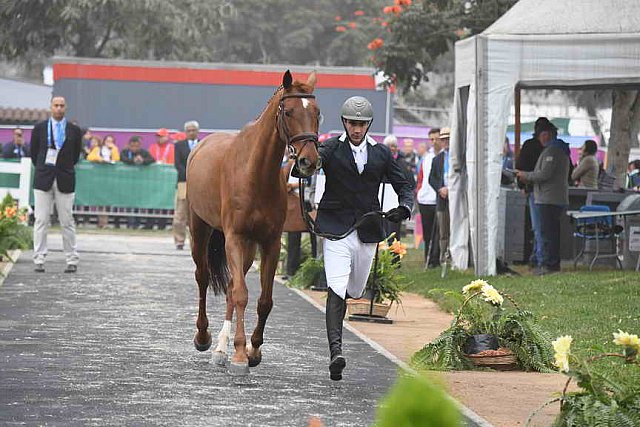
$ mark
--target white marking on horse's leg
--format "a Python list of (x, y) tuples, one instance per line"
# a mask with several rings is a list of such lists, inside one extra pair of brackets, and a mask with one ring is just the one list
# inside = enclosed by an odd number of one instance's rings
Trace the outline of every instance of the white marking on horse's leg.
[(228, 342), (231, 330), (231, 321), (225, 320), (221, 329), (218, 335), (218, 342), (216, 347), (214, 351), (217, 352), (221, 352), (226, 354), (228, 346)]
[(309, 100), (305, 98), (301, 98), (302, 104), (304, 109), (307, 109), (309, 105)]
[(249, 355), (253, 350), (252, 343), (249, 341), (246, 346), (246, 350)]

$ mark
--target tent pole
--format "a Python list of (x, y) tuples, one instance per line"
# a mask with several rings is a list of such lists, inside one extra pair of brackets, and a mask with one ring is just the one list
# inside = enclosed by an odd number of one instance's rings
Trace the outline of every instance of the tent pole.
[(520, 151), (521, 137), (521, 89), (516, 85), (515, 92), (515, 126), (514, 149), (515, 159), (518, 159)]

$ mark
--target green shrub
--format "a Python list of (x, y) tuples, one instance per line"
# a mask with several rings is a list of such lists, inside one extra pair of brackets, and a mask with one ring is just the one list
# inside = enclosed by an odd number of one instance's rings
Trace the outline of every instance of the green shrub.
[(30, 228), (26, 226), (27, 217), (26, 208), (18, 209), (16, 201), (8, 193), (0, 204), (0, 257), (4, 257), (9, 258), (9, 251), (16, 249), (29, 249), (32, 245), (32, 233)]

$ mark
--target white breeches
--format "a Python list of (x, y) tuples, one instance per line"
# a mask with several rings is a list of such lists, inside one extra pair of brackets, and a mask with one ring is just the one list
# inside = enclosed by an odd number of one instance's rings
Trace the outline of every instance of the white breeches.
[(347, 293), (351, 298), (358, 298), (362, 296), (366, 285), (376, 249), (377, 243), (362, 243), (358, 237), (357, 232), (353, 231), (346, 238), (335, 241), (325, 239), (323, 246), (323, 251), (325, 270), (328, 287), (332, 289), (335, 293), (343, 299), (345, 299)]

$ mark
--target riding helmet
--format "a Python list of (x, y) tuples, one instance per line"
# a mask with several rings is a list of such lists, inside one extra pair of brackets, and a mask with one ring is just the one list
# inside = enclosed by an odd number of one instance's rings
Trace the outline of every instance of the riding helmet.
[(342, 106), (341, 111), (341, 118), (350, 120), (367, 121), (371, 121), (373, 118), (373, 109), (371, 103), (365, 98), (361, 96), (354, 96), (347, 99)]

